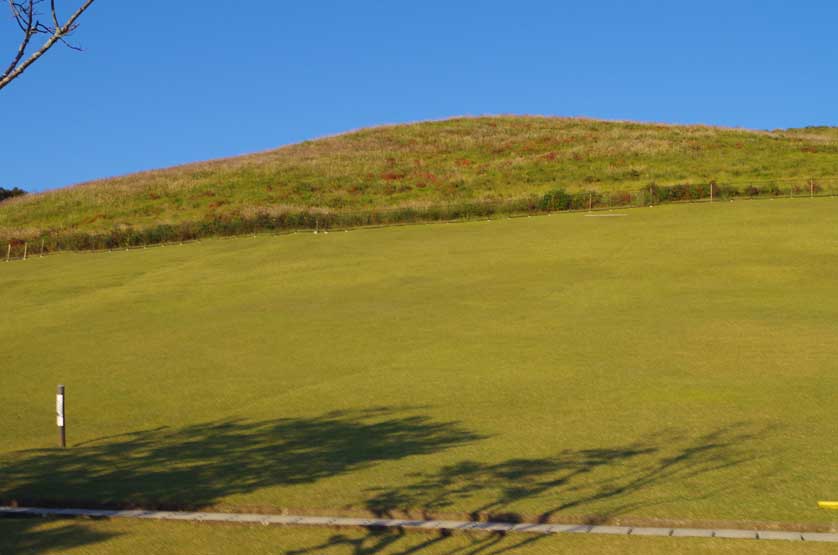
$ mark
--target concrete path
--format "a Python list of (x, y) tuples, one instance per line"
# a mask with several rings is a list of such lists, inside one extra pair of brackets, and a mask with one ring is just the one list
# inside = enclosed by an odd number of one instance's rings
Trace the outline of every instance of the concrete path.
[(683, 537), (828, 542), (838, 543), (838, 533), (821, 533), (720, 529), (694, 529), (688, 528), (569, 525), (561, 524), (517, 524), (498, 522), (487, 522), (389, 519), (251, 514), (128, 510), (56, 509), (42, 508), (0, 507), (0, 517), (76, 517), (195, 521), (277, 525), (352, 527), (367, 527), (459, 531), (484, 531), (488, 532), (545, 534), (577, 533), (647, 536)]

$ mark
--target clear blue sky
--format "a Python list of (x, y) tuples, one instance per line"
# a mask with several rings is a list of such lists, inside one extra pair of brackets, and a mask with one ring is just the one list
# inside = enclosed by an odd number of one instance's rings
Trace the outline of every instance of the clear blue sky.
[[(768, 128), (838, 124), (838, 1), (619, 2), (615, 1), (345, 1), (97, 0), (75, 36), (85, 53), (56, 48), (0, 94), (3, 133), (0, 154), (0, 185), (39, 190), (111, 175), (260, 150), (364, 126), (472, 114), (546, 114)], [(0, 22), (0, 56), (10, 58), (17, 37), (6, 15)], [(65, 7), (80, 0), (58, 0)]]

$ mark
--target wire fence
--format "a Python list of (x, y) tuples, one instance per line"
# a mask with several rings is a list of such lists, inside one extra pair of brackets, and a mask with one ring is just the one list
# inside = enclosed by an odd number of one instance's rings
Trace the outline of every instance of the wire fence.
[(361, 210), (330, 210), (315, 208), (276, 212), (266, 209), (251, 215), (229, 214), (200, 221), (190, 221), (177, 224), (162, 224), (141, 228), (119, 228), (104, 232), (64, 231), (44, 233), (38, 236), (5, 239), (5, 261), (24, 260), (65, 251), (95, 252), (138, 249), (193, 242), (206, 237), (232, 238), (263, 233), (282, 235), (305, 231), (322, 232), (423, 223), (465, 221), (503, 216), (512, 217), (560, 212), (605, 210), (673, 203), (711, 202), (776, 198), (812, 198), (838, 195), (838, 177), (833, 178), (751, 180), (746, 183), (721, 183), (683, 184), (664, 186), (653, 184), (639, 189), (610, 191), (580, 190), (571, 192), (558, 188), (539, 195), (507, 199), (483, 200), (467, 200), (447, 203), (390, 207)]

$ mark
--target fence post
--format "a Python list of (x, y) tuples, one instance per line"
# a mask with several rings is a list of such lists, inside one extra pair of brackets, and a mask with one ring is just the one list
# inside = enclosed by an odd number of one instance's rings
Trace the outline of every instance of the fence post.
[(28, 246), (28, 242), (26, 242), (24, 243), (24, 247), (23, 260), (25, 261), (27, 258)]
[(11, 243), (8, 244), (6, 259), (6, 262), (9, 262), (10, 260), (11, 247)]
[(64, 385), (58, 385), (56, 399), (56, 409), (57, 423), (59, 434), (59, 445), (62, 449), (66, 447), (66, 433), (65, 410), (65, 390)]
[(809, 182), (810, 184), (810, 198), (813, 198), (814, 196), (814, 180), (812, 179), (811, 178)]
[(43, 257), (44, 251), (44, 249), (45, 239), (42, 238), (40, 253), (40, 257)]

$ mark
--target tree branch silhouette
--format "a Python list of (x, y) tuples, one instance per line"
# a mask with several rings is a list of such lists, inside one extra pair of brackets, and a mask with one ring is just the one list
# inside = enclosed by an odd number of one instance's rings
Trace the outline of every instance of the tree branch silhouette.
[[(7, 0), (14, 20), (23, 34), (19, 45), (9, 64), (0, 76), (0, 90), (19, 77), (54, 45), (59, 42), (74, 50), (81, 50), (78, 46), (71, 44), (67, 39), (79, 27), (78, 20), (82, 15), (92, 4), (95, 0), (87, 0), (62, 24), (58, 13), (55, 0), (50, 0), (50, 23), (41, 21), (37, 8), (45, 0)], [(41, 46), (28, 57), (24, 59), (32, 41), (38, 35), (44, 35), (46, 39)]]

